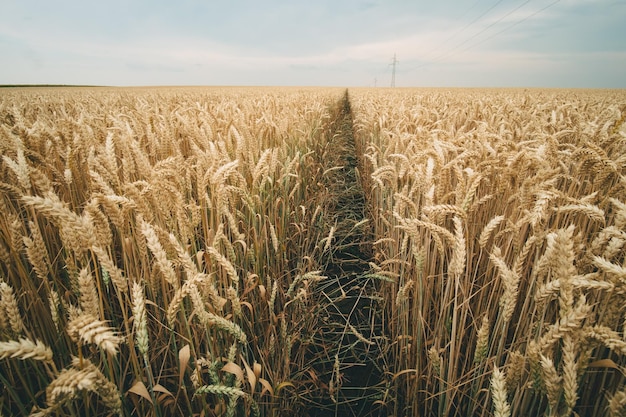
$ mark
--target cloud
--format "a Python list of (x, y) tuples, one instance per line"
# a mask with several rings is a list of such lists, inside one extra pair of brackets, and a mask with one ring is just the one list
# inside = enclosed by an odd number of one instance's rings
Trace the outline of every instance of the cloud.
[(288, 66), (290, 67), (289, 68), (296, 71), (316, 71), (320, 69), (320, 67), (316, 65), (304, 64), (292, 64)]
[(350, 0), (339, 2), (332, 0), (280, 2), (276, 0), (261, 2), (249, 0), (217, 3), (186, 0), (174, 3), (157, 0), (153, 2), (112, 0), (96, 3), (63, 0), (53, 3), (29, 0), (7, 0), (0, 21), (0, 51), (10, 64), (0, 69), (0, 82), (36, 81), (52, 82), (61, 76), (66, 83), (81, 79), (81, 83), (156, 84), (203, 83), (208, 78), (217, 82), (237, 83), (236, 76), (244, 82), (263, 84), (300, 82), (334, 85), (343, 82), (370, 84), (375, 77), (381, 79), (389, 76), (391, 57), (398, 54), (398, 84), (447, 83), (465, 82), (475, 84), (492, 80), (512, 84), (534, 83), (543, 73), (546, 79), (556, 80), (568, 65), (592, 84), (603, 77), (623, 87), (626, 81), (607, 68), (590, 69), (589, 60), (625, 67), (621, 52), (626, 51), (626, 2), (606, 0), (536, 0), (525, 2), (487, 4), (458, 0), (454, 3), (389, 1), (381, 2)]

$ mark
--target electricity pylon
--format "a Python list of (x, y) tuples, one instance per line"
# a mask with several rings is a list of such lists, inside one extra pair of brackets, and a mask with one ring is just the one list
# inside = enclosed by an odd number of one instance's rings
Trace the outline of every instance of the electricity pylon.
[(394, 52), (394, 56), (392, 62), (392, 71), (391, 86), (392, 88), (395, 87), (395, 81), (396, 65), (398, 62), (396, 58), (396, 54)]

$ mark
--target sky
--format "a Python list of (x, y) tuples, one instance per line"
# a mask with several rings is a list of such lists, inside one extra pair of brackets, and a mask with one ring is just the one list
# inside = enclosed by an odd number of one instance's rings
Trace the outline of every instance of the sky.
[(204, 0), (0, 0), (0, 84), (69, 84), (125, 86), (174, 85), (218, 85), (355, 86), (390, 87), (394, 77), (396, 87), (551, 87), (574, 88), (626, 88), (626, 0), (444, 0), (440, 1), (406, 0), (224, 0), (220, 1)]

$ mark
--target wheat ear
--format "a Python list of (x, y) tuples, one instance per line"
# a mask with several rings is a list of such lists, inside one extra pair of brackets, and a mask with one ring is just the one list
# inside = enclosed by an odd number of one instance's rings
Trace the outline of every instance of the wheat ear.
[(160, 242), (156, 233), (152, 226), (144, 220), (140, 220), (142, 233), (146, 239), (148, 247), (149, 247), (155, 258), (156, 264), (166, 280), (174, 289), (178, 289), (180, 286), (178, 279), (174, 271), (173, 266)]
[(116, 335), (113, 329), (105, 324), (106, 322), (99, 320), (91, 314), (85, 313), (81, 313), (71, 319), (67, 326), (67, 331), (69, 335), (75, 343), (79, 343), (83, 342), (95, 344), (105, 351), (116, 356), (119, 345), (124, 339)]
[(626, 391), (622, 390), (617, 392), (610, 398), (608, 408), (610, 417), (623, 417), (626, 413)]
[(494, 368), (491, 379), (491, 390), (494, 407), (494, 417), (511, 417), (511, 410), (507, 399), (506, 382), (505, 374), (496, 367)]
[(455, 232), (455, 241), (453, 253), (448, 269), (449, 274), (454, 277), (460, 277), (465, 270), (466, 262), (466, 240), (464, 234), (463, 224), (461, 218), (455, 215), (453, 219)]
[(46, 390), (46, 401), (49, 407), (53, 408), (77, 397), (79, 391), (85, 390), (98, 394), (104, 404), (114, 413), (121, 414), (122, 408), (121, 400), (117, 387), (102, 374), (98, 368), (85, 358), (81, 360), (74, 358), (72, 363), (72, 367), (64, 370), (58, 375), (56, 379), (49, 384)]
[(83, 268), (78, 275), (78, 281), (80, 293), (80, 305), (82, 310), (87, 313), (99, 318), (99, 300), (92, 274), (88, 268)]
[(139, 352), (147, 359), (148, 347), (148, 343), (147, 320), (145, 306), (144, 290), (142, 285), (134, 281), (132, 288), (132, 301), (133, 305), (132, 307), (134, 319), (133, 326), (135, 334), (135, 338)]
[(52, 350), (42, 342), (38, 340), (34, 342), (28, 339), (22, 338), (16, 341), (0, 342), (0, 359), (11, 358), (17, 358), (22, 360), (31, 359), (47, 362), (52, 362), (53, 356)]
[(477, 338), (476, 347), (474, 355), (474, 363), (477, 364), (483, 361), (487, 357), (489, 349), (489, 335), (490, 325), (489, 318), (485, 315), (482, 320), (482, 322), (477, 334)]
[(6, 283), (0, 280), (0, 314), (6, 314), (10, 328), (14, 334), (21, 334), (24, 329), (24, 325), (21, 317), (16, 299), (12, 288)]

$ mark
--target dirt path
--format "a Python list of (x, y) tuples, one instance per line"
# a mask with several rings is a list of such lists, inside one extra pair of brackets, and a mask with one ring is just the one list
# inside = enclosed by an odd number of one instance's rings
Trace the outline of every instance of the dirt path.
[(319, 396), (312, 405), (310, 415), (322, 417), (329, 416), (373, 416), (379, 414), (374, 402), (381, 397), (384, 387), (380, 386), (382, 371), (379, 366), (381, 333), (380, 308), (377, 297), (376, 280), (369, 276), (372, 251), (369, 222), (367, 216), (365, 193), (359, 177), (359, 159), (353, 134), (352, 115), (347, 91), (337, 107), (325, 151), (320, 156), (322, 165), (326, 170), (323, 179), (326, 190), (324, 202), (324, 215), (331, 239), (327, 240), (321, 263), (328, 278), (318, 290), (320, 322), (325, 324), (319, 329), (319, 334), (324, 340), (323, 351), (317, 353), (324, 359), (313, 365), (319, 378), (328, 385), (328, 391)]

